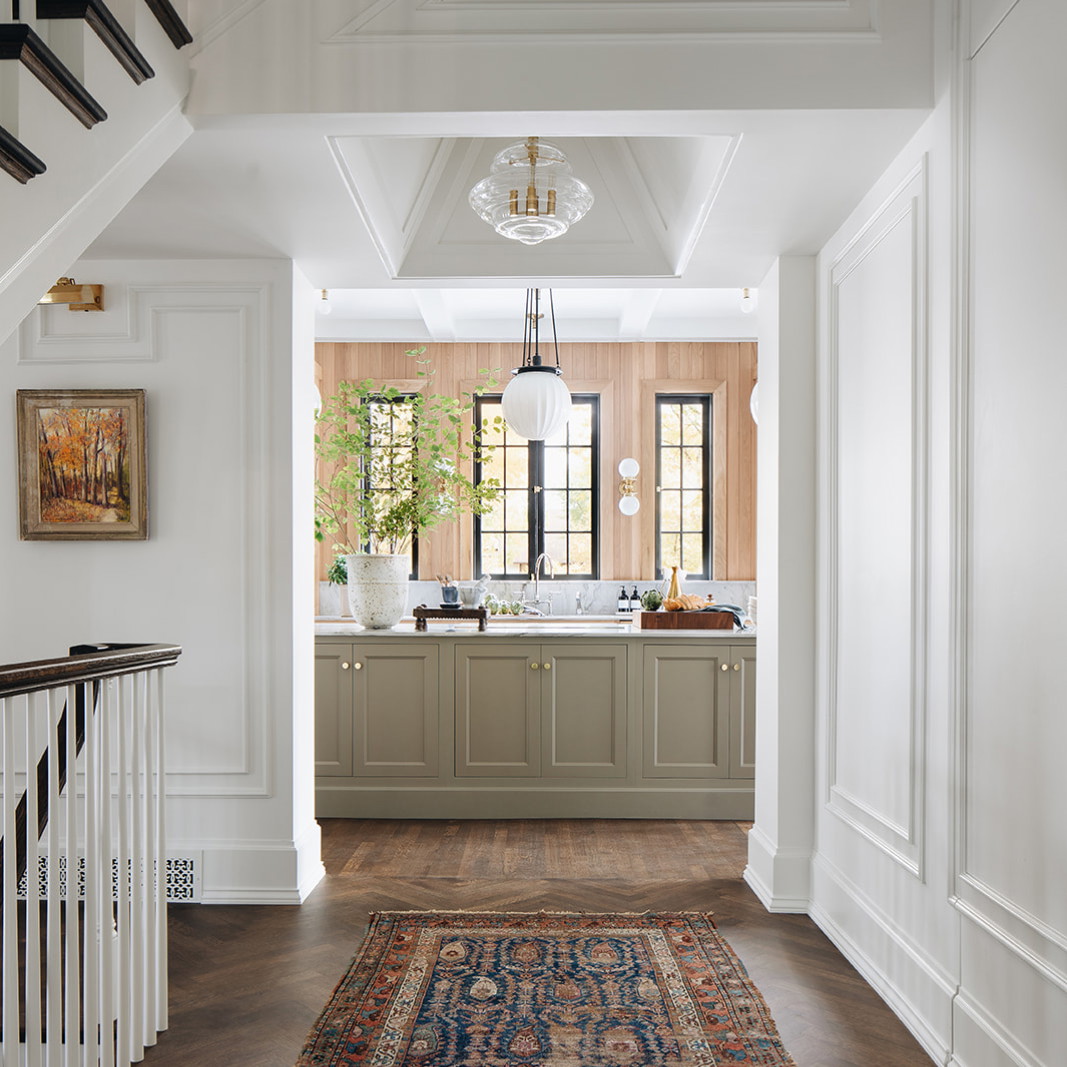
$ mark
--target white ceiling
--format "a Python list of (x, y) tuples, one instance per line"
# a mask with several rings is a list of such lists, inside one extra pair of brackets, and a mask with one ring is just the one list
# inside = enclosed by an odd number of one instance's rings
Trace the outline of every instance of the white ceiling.
[[(930, 29), (919, 0), (886, 11), (879, 30), (869, 0), (813, 5), (805, 2), (619, 3), (516, 5), (499, 0), (363, 3), (354, 22), (350, 0), (314, 0), (317, 23), (305, 70), (263, 67), (263, 35), (298, 26), (291, 5), (270, 0), (200, 0), (206, 19), (189, 114), (196, 131), (84, 253), (90, 259), (286, 257), (293, 260), (314, 287), (330, 289), (338, 307), (318, 324), (321, 338), (413, 340), (492, 339), (515, 335), (522, 322), (523, 289), (532, 284), (556, 289), (561, 337), (628, 339), (753, 336), (753, 322), (736, 309), (740, 287), (756, 287), (778, 256), (816, 254), (928, 113), (916, 106), (853, 106), (848, 94), (866, 91), (851, 67), (862, 56), (884, 94), (890, 56), (911, 72)], [(534, 135), (558, 144), (596, 197), (590, 213), (561, 238), (530, 247), (498, 236), (469, 209), (466, 195), (502, 147)], [(707, 31), (699, 55), (706, 61), (751, 55), (753, 67), (728, 79), (735, 93), (747, 75), (754, 93), (782, 101), (777, 109), (578, 110), (524, 111), (509, 107), (524, 85), (523, 63), (557, 96), (564, 78), (583, 103), (647, 86), (641, 96), (669, 91), (690, 105), (681, 71), (718, 69), (671, 64), (671, 52), (698, 26)], [(496, 19), (498, 33), (547, 33), (560, 65), (544, 70), (533, 61), (540, 53), (511, 46), (456, 51)], [(596, 30), (609, 9), (613, 17), (645, 20), (627, 31), (658, 38), (641, 52), (644, 68), (626, 67), (617, 41)], [(403, 73), (409, 47), (419, 48), (421, 78), (396, 84), (392, 109), (382, 95), (383, 71)], [(820, 79), (842, 107), (791, 108)], [(771, 47), (783, 72), (800, 62), (814, 72), (805, 80), (760, 74)], [(442, 111), (396, 105), (437, 88)], [(521, 64), (501, 67), (520, 81), (502, 82), (496, 70), (509, 55)], [(901, 100), (917, 96), (901, 76)], [(336, 109), (340, 99), (351, 99), (351, 113)], [(450, 36), (437, 34), (447, 13)], [(447, 82), (428, 76), (447, 69)], [(374, 105), (355, 110), (361, 96)], [(611, 85), (595, 75), (610, 70)]]

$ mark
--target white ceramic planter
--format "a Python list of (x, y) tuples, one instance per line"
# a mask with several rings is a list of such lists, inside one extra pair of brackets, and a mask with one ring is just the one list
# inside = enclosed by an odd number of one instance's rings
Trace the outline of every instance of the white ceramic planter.
[(408, 590), (409, 557), (405, 555), (356, 554), (345, 556), (348, 572), (348, 597), (352, 614), (356, 622), (368, 629), (391, 629), (399, 623), (406, 607)]

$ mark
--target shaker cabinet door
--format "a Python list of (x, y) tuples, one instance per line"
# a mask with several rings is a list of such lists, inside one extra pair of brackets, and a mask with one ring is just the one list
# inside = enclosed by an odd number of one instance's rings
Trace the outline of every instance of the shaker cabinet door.
[(626, 660), (628, 650), (620, 643), (609, 645), (590, 645), (567, 643), (547, 643), (541, 649), (542, 723), (542, 774), (546, 777), (614, 778), (626, 775), (626, 726), (628, 711)]
[(458, 646), (456, 652), (456, 772), (458, 777), (537, 777), (540, 773), (540, 716), (541, 664), (539, 646), (522, 643), (501, 644), (494, 641), (492, 645)]
[(353, 764), (353, 732), (352, 647), (347, 645), (317, 643), (315, 654), (315, 772), (317, 776), (351, 776)]
[(731, 670), (729, 646), (713, 644), (675, 645), (658, 643), (645, 645), (643, 661), (643, 775), (647, 778), (725, 778), (729, 776), (729, 749)]
[(438, 773), (438, 755), (439, 647), (431, 642), (391, 641), (374, 640), (354, 643), (351, 675), (354, 687), (354, 774), (358, 777), (435, 777)]
[(756, 645), (735, 645), (731, 650), (732, 693), (731, 698), (731, 729), (730, 778), (754, 778), (755, 773), (756, 707)]

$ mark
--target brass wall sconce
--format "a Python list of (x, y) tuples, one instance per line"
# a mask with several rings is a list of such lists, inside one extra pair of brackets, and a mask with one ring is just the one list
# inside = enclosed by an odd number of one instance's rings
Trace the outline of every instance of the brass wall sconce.
[(103, 311), (103, 285), (97, 284), (80, 285), (71, 277), (61, 277), (53, 287), (39, 300), (37, 304), (64, 304), (74, 311)]
[(640, 508), (640, 501), (637, 495), (636, 480), (641, 468), (635, 458), (625, 458), (618, 464), (618, 470), (621, 480), (619, 486), (620, 499), (618, 504), (620, 512), (627, 516), (633, 516)]

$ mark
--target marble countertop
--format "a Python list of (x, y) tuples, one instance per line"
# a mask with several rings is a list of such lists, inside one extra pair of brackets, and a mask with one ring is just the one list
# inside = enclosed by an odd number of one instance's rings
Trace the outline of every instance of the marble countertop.
[(396, 628), (387, 630), (367, 630), (349, 618), (317, 617), (315, 621), (316, 636), (385, 638), (406, 637), (457, 637), (485, 639), (579, 637), (602, 638), (636, 638), (658, 640), (695, 639), (745, 643), (756, 642), (755, 629), (729, 630), (691, 629), (677, 630), (640, 628), (637, 621), (625, 616), (574, 615), (533, 618), (518, 616), (491, 616), (486, 632), (478, 631), (477, 622), (461, 620), (429, 620), (426, 633), (416, 632), (413, 619), (405, 619)]

